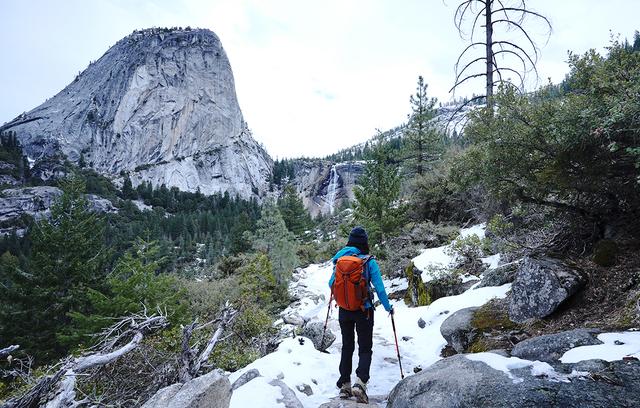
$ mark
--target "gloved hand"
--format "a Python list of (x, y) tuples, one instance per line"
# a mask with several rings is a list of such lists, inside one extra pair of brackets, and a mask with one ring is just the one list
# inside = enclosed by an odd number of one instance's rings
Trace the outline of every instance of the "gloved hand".
[(390, 316), (394, 315), (394, 311), (393, 306), (390, 306), (390, 309), (388, 310), (389, 316)]

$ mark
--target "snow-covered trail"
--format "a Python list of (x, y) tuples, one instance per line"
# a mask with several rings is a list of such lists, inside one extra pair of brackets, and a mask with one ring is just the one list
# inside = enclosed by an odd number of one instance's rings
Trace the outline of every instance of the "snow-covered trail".
[[(284, 407), (282, 389), (272, 382), (279, 379), (293, 391), (304, 407), (315, 408), (335, 398), (339, 392), (336, 386), (341, 347), (340, 331), (337, 319), (337, 309), (332, 307), (328, 327), (338, 337), (326, 354), (317, 351), (310, 340), (299, 336), (285, 339), (274, 352), (230, 375), (231, 383), (250, 369), (257, 369), (261, 376), (236, 389), (231, 400), (231, 408)], [(460, 309), (482, 305), (493, 298), (504, 298), (512, 285), (508, 284), (498, 287), (471, 288), (462, 294), (438, 299), (428, 306), (410, 308), (401, 300), (391, 302), (396, 310), (395, 319), (401, 357), (405, 376), (412, 375), (414, 367), (426, 368), (441, 358), (440, 353), (446, 342), (440, 333), (440, 326), (448, 316)], [(328, 281), (332, 272), (332, 263), (312, 265), (295, 273), (290, 288), (291, 295), (299, 299), (282, 312), (283, 316), (294, 314), (307, 320), (325, 322), (329, 292)], [(375, 314), (373, 354), (368, 392), (369, 396), (382, 396), (383, 401), (400, 379), (400, 374), (390, 316), (379, 306)], [(640, 357), (640, 332), (601, 333), (602, 345), (578, 347), (568, 351), (562, 358), (562, 362), (572, 362), (595, 358), (614, 360), (628, 355)], [(472, 359), (482, 361), (494, 368), (502, 371), (516, 382), (518, 378), (512, 376), (510, 369), (528, 367), (538, 375), (544, 375), (552, 381), (567, 381), (566, 376), (559, 375), (549, 364), (490, 353), (477, 353), (467, 357)], [(449, 268), (454, 261), (449, 245), (425, 250), (413, 261), (421, 271), (428, 271), (430, 267)], [(407, 288), (406, 279), (397, 278), (392, 280), (383, 279), (388, 294)], [(462, 237), (474, 234), (484, 238), (484, 224), (461, 230)], [(490, 269), (497, 267), (500, 260), (499, 254), (482, 259)], [(295, 326), (283, 324), (282, 319), (278, 322), (282, 330), (293, 332)], [(430, 274), (422, 273), (423, 282), (431, 280)], [(357, 348), (353, 358), (354, 378), (357, 358)], [(422, 329), (417, 323), (421, 318), (425, 324)]]
[[(328, 327), (337, 336), (337, 340), (328, 350), (329, 354), (316, 351), (310, 340), (299, 337), (285, 339), (275, 352), (260, 359), (230, 376), (232, 382), (245, 372), (253, 368), (257, 369), (263, 377), (250, 382), (234, 391), (230, 406), (237, 408), (249, 406), (253, 408), (284, 406), (277, 403), (279, 389), (268, 383), (274, 379), (280, 379), (292, 389), (305, 407), (316, 407), (336, 397), (338, 390), (335, 385), (338, 378), (338, 368), (342, 344), (336, 309), (332, 306)], [(412, 375), (414, 366), (425, 368), (441, 358), (439, 353), (446, 343), (440, 332), (440, 325), (452, 313), (463, 308), (481, 305), (496, 297), (504, 297), (511, 287), (507, 286), (472, 289), (460, 295), (438, 299), (429, 306), (410, 308), (401, 301), (391, 301), (395, 310), (395, 320), (403, 368), (405, 375)], [(382, 307), (378, 307), (375, 313), (373, 354), (368, 392), (372, 396), (377, 395), (386, 396), (400, 379), (400, 374), (391, 320)], [(291, 293), (301, 299), (284, 310), (283, 315), (294, 313), (310, 321), (325, 321), (329, 292), (328, 281), (332, 272), (332, 263), (312, 265), (298, 272), (290, 288)], [(388, 294), (407, 288), (405, 279), (383, 280)], [(358, 350), (354, 354), (354, 380)], [(423, 329), (417, 324), (421, 318), (426, 323)], [(443, 261), (441, 256), (433, 261)]]

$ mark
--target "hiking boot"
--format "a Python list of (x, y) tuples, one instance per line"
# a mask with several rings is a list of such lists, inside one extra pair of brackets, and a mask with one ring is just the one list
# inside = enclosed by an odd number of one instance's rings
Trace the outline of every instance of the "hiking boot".
[(343, 384), (340, 388), (339, 397), (342, 399), (347, 399), (351, 397), (352, 395), (351, 383), (349, 382)]
[(357, 402), (362, 403), (368, 404), (368, 397), (366, 392), (367, 388), (365, 383), (360, 380), (360, 378), (357, 378), (355, 383), (351, 390), (352, 394), (356, 397)]

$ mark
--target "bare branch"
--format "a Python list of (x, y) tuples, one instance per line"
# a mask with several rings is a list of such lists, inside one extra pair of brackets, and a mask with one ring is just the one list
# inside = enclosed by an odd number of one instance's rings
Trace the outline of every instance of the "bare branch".
[(492, 11), (492, 15), (494, 13), (505, 12), (505, 16), (508, 11), (515, 11), (523, 13), (523, 15), (529, 14), (540, 18), (544, 20), (547, 24), (551, 34), (552, 28), (552, 26), (550, 21), (545, 16), (533, 11), (525, 9), (526, 5), (523, 1), (523, 8), (504, 7)]
[(514, 26), (520, 30), (526, 37), (531, 45), (535, 55), (537, 62), (538, 56), (539, 58), (538, 51), (538, 47), (521, 25), (510, 20), (506, 19), (500, 19), (493, 21), (492, 25), (493, 24), (500, 23), (502, 22)]
[[(449, 125), (452, 123), (455, 118), (457, 114), (461, 112), (463, 108), (473, 102), (482, 98), (486, 98), (486, 96), (485, 95), (481, 95), (472, 98), (467, 101), (458, 107), (449, 118), (445, 126), (445, 130), (448, 129)], [(458, 125), (459, 121), (455, 123)]]
[(451, 92), (457, 87), (468, 80), (471, 79), (479, 77), (486, 76), (486, 73), (478, 73), (480, 74), (475, 74), (467, 76), (461, 80), (455, 83), (453, 87), (448, 91)]
[[(507, 54), (513, 55), (521, 60), (521, 61), (523, 65), (523, 70), (525, 73), (530, 71), (527, 67), (526, 61), (524, 59), (520, 54), (512, 50), (508, 50), (503, 48), (501, 50), (494, 52), (494, 57), (500, 54), (506, 53)], [(496, 66), (497, 66), (497, 62), (494, 62)]]
[(531, 64), (535, 73), (537, 77), (538, 75), (537, 68), (534, 66), (536, 65), (532, 58), (529, 55), (523, 48), (509, 41), (497, 41), (493, 43), (495, 44), (499, 44), (508, 45), (517, 49), (522, 52), (527, 59)]
[(12, 345), (5, 348), (1, 349), (0, 350), (0, 358), (4, 358), (9, 356), (12, 352), (18, 349), (19, 349), (20, 346), (18, 345)]
[(469, 7), (470, 7), (474, 0), (467, 0), (460, 4), (459, 4), (454, 14), (454, 23), (462, 39), (462, 32), (461, 28), (462, 22), (464, 18), (464, 15)]
[[(145, 333), (166, 327), (169, 323), (165, 315), (146, 317), (146, 307), (143, 315), (135, 315), (124, 318), (116, 322), (111, 328), (106, 329), (102, 332), (116, 336), (117, 341), (111, 341), (105, 337), (101, 343), (103, 347), (99, 352), (87, 354), (76, 358), (69, 358), (53, 376), (48, 376), (39, 381), (28, 393), (16, 400), (8, 401), (7, 406), (13, 408), (21, 408), (41, 406), (40, 400), (55, 388), (55, 396), (44, 405), (47, 408), (68, 408), (80, 405), (81, 401), (75, 401), (76, 393), (75, 389), (77, 376), (83, 372), (112, 362), (135, 349), (141, 342)], [(130, 337), (129, 342), (117, 349), (113, 350), (116, 344), (125, 337)]]
[[(456, 81), (455, 79), (456, 83), (460, 77), (464, 72), (469, 67), (476, 62), (484, 60), (486, 60), (486, 57), (480, 57), (470, 62), (459, 72), (456, 72)], [(457, 67), (456, 66), (456, 71), (457, 71)]]
[(511, 72), (515, 74), (519, 77), (521, 84), (521, 85), (524, 89), (524, 79), (522, 75), (516, 70), (511, 68), (505, 67), (502, 67), (495, 69), (494, 72), (498, 72), (500, 76), (501, 79), (502, 77), (499, 72), (503, 70)]

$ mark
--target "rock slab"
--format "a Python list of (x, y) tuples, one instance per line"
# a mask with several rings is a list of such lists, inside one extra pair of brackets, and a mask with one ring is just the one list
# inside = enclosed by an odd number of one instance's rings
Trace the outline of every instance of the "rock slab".
[(564, 353), (573, 348), (581, 346), (603, 344), (596, 336), (600, 331), (592, 329), (577, 329), (558, 333), (540, 336), (527, 339), (515, 345), (511, 352), (512, 356), (534, 361), (536, 360), (551, 363), (558, 362)]
[[(456, 355), (439, 361), (428, 368), (399, 382), (389, 395), (388, 408), (409, 408), (418, 407), (441, 408), (470, 408), (475, 407), (510, 408), (514, 407), (523, 408), (576, 408), (637, 407), (640, 400), (640, 389), (637, 385), (640, 380), (640, 363), (619, 361), (608, 363), (605, 372), (599, 376), (608, 380), (603, 381), (587, 377), (575, 378), (567, 382), (553, 381), (546, 378), (533, 376), (530, 368), (512, 370), (512, 374), (521, 380), (515, 381), (504, 373), (494, 369), (482, 362), (470, 360), (462, 355)], [(565, 368), (569, 373), (574, 367), (568, 364)]]
[(183, 384), (180, 383), (171, 385), (160, 390), (149, 400), (141, 408), (229, 408), (232, 392), (231, 384), (226, 376), (216, 370), (205, 375), (196, 378)]
[(564, 302), (583, 287), (586, 281), (583, 275), (560, 261), (550, 258), (539, 259), (527, 257), (519, 265), (515, 280), (512, 287), (511, 298), (509, 306), (509, 318), (516, 323), (522, 323), (532, 320), (539, 319), (549, 316)]

